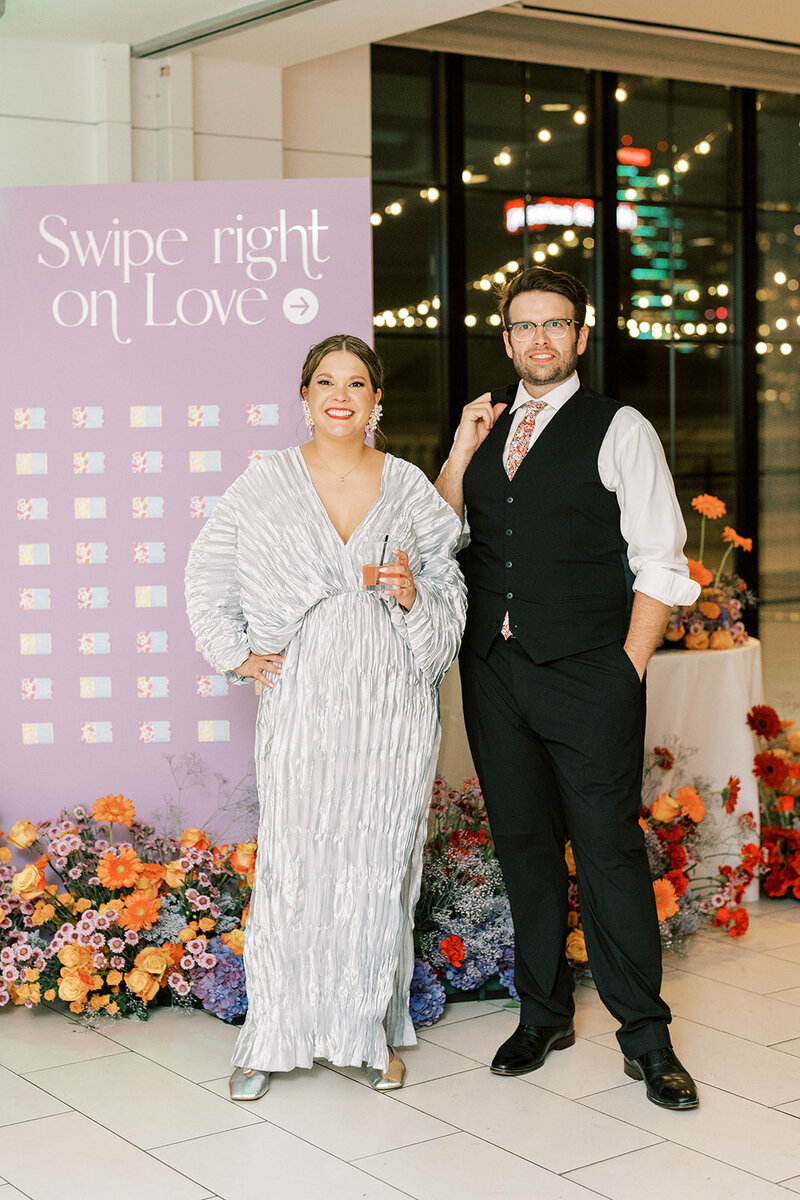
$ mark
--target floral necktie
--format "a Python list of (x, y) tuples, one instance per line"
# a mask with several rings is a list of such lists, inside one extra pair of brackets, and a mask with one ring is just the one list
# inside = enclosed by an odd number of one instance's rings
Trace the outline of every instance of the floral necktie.
[(546, 407), (546, 400), (531, 400), (524, 406), (527, 410), (522, 420), (515, 431), (510, 444), (505, 467), (509, 479), (513, 479), (515, 473), (530, 448), (536, 420), (539, 412)]
[[(525, 415), (515, 431), (510, 444), (505, 467), (509, 480), (513, 478), (520, 464), (530, 449), (537, 415), (546, 405), (546, 401), (540, 400), (531, 400), (525, 404), (526, 411)], [(501, 629), (502, 636), (507, 640), (513, 636), (510, 628), (509, 613), (505, 613)]]

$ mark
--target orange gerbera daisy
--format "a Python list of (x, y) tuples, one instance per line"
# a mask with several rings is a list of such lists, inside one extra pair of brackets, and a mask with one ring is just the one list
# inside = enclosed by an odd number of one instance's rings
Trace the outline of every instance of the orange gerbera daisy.
[(703, 586), (707, 586), (712, 582), (714, 577), (712, 572), (705, 567), (702, 562), (688, 558), (687, 562), (691, 579)]
[(112, 850), (102, 856), (98, 863), (97, 870), (97, 875), (103, 885), (112, 889), (126, 888), (134, 886), (142, 871), (143, 865), (136, 852), (129, 848), (122, 848), (115, 854)]
[(125, 898), (117, 923), (122, 927), (135, 931), (151, 928), (158, 918), (161, 900), (150, 892), (144, 891), (136, 891)]
[(721, 609), (717, 603), (709, 601), (701, 603), (700, 610), (703, 616), (711, 620), (713, 620), (719, 617)]
[(109, 794), (96, 800), (92, 809), (92, 815), (96, 821), (121, 824), (129, 826), (133, 823), (135, 812), (132, 802), (121, 794), (115, 796)]
[(741, 537), (731, 526), (725, 526), (722, 535), (722, 541), (732, 543), (735, 547), (748, 552), (752, 550), (752, 538), (747, 538)]
[(706, 811), (705, 806), (699, 793), (694, 787), (684, 786), (677, 790), (675, 797), (676, 803), (680, 805), (681, 815), (688, 816), (695, 824), (699, 824), (705, 816)]
[(726, 515), (726, 504), (718, 498), (709, 494), (700, 494), (692, 499), (691, 506), (703, 516), (713, 520)]
[(663, 878), (654, 881), (653, 886), (656, 902), (658, 920), (663, 921), (676, 913), (679, 907), (674, 886), (669, 880)]

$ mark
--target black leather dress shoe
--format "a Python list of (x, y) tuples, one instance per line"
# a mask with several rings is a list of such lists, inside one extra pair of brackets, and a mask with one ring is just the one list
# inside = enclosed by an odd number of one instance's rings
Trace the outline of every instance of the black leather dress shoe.
[(679, 1061), (671, 1047), (665, 1047), (650, 1051), (637, 1058), (624, 1057), (624, 1071), (630, 1078), (645, 1081), (647, 1098), (655, 1104), (668, 1109), (692, 1109), (698, 1106), (699, 1100), (696, 1086), (692, 1078)]
[(548, 1053), (552, 1050), (561, 1050), (572, 1046), (576, 1040), (573, 1024), (557, 1027), (548, 1026), (540, 1027), (521, 1023), (508, 1040), (500, 1046), (491, 1064), (491, 1072), (501, 1075), (514, 1076), (525, 1074), (542, 1066)]

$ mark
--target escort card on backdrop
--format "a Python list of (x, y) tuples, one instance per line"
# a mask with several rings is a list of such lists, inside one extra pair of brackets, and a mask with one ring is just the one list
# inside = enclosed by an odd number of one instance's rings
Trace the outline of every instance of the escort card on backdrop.
[(223, 833), (250, 819), (241, 808), (249, 800), (255, 702), (251, 687), (231, 688), (205, 664), (193, 645), (184, 610), (183, 571), (191, 542), (227, 486), (255, 459), (306, 439), (297, 393), (300, 365), (310, 345), (333, 332), (350, 332), (371, 339), (369, 185), (365, 180), (283, 180), (239, 183), (178, 183), (0, 190), (0, 316), (4, 345), (3, 575), (1, 607), (4, 649), (1, 825), (23, 816), (37, 819), (108, 792), (123, 792), (162, 827), (211, 821)]

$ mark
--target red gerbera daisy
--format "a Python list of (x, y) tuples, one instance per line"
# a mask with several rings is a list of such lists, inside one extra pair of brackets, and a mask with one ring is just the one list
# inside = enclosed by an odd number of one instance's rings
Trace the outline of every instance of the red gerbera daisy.
[(787, 777), (787, 765), (781, 757), (771, 752), (755, 755), (753, 773), (769, 787), (773, 789), (779, 789)]
[(730, 776), (727, 784), (722, 793), (725, 811), (728, 815), (734, 812), (740, 791), (741, 786), (741, 782), (738, 777)]
[(781, 721), (776, 712), (772, 707), (765, 705), (755, 705), (747, 715), (746, 721), (748, 725), (755, 733), (769, 741), (774, 740), (781, 731)]

